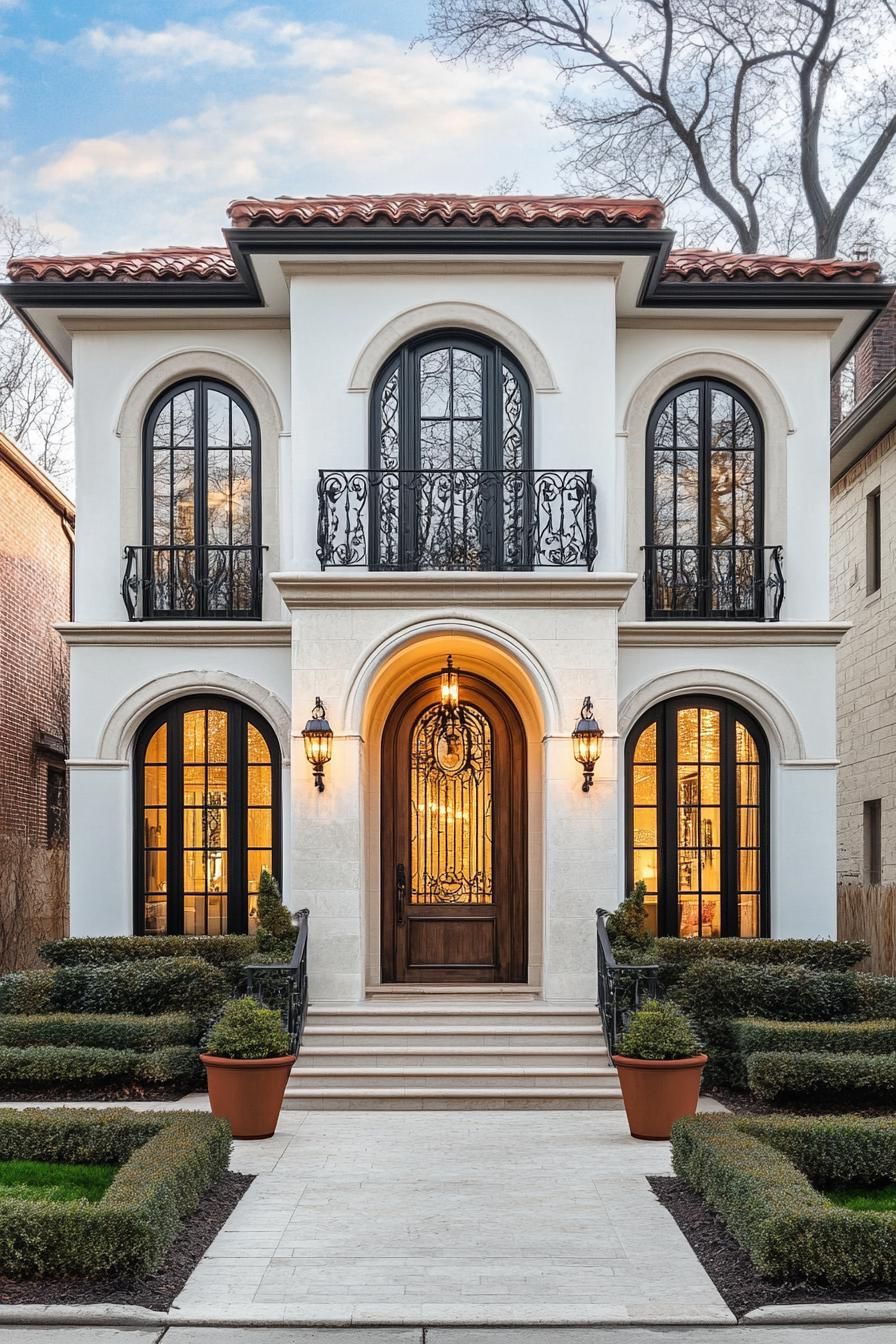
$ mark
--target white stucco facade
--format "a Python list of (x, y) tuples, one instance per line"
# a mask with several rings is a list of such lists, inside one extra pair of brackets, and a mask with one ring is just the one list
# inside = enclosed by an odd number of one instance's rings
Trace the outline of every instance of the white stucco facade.
[[(75, 390), (79, 520), (74, 623), (66, 629), (72, 652), (71, 927), (73, 934), (128, 933), (134, 927), (134, 739), (147, 714), (180, 696), (213, 693), (244, 702), (271, 724), (282, 754), (282, 877), (287, 904), (310, 909), (312, 994), (317, 1002), (357, 1002), (381, 973), (380, 809), (380, 743), (389, 709), (406, 688), (453, 656), (462, 669), (490, 678), (512, 697), (523, 723), (527, 745), (528, 983), (552, 1002), (594, 1001), (594, 907), (616, 905), (626, 885), (624, 739), (641, 714), (671, 696), (709, 694), (752, 713), (768, 741), (768, 898), (771, 935), (827, 936), (835, 932), (836, 830), (835, 649), (844, 631), (828, 613), (828, 377), (837, 310), (750, 308), (719, 313), (634, 310), (623, 258), (358, 256), (341, 260), (280, 258), (275, 304), (246, 313), (93, 313), (69, 318)], [(318, 471), (368, 465), (371, 385), (383, 361), (408, 338), (451, 327), (496, 339), (514, 356), (530, 381), (532, 467), (592, 470), (596, 488), (598, 552), (593, 571), (542, 568), (529, 573), (378, 573), (318, 566)], [(121, 597), (122, 549), (141, 542), (142, 425), (151, 402), (168, 383), (200, 374), (231, 384), (252, 404), (260, 429), (262, 542), (268, 546), (260, 622), (128, 621)], [(645, 436), (651, 407), (668, 388), (700, 376), (722, 378), (750, 396), (764, 427), (764, 542), (783, 547), (786, 593), (779, 622), (646, 621), (643, 582)], [(593, 790), (584, 794), (569, 735), (588, 694), (605, 734)], [(300, 733), (319, 695), (335, 735), (323, 793), (314, 788)]]

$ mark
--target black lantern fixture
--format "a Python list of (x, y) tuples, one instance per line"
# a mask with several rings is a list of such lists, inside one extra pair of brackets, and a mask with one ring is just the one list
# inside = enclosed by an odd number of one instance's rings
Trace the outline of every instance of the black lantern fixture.
[(592, 785), (595, 766), (600, 757), (603, 735), (603, 731), (594, 716), (594, 709), (590, 696), (585, 696), (578, 721), (572, 735), (574, 755), (576, 760), (583, 768), (583, 778), (582, 791), (588, 793)]
[(440, 675), (440, 702), (438, 718), (438, 731), (435, 750), (437, 763), (446, 772), (455, 773), (465, 767), (468, 757), (468, 738), (464, 709), (460, 702), (459, 671), (454, 665), (450, 653)]
[(315, 786), (320, 792), (324, 792), (324, 767), (331, 760), (333, 732), (326, 718), (326, 711), (318, 695), (313, 708), (311, 718), (307, 721), (302, 733), (306, 756), (312, 767)]

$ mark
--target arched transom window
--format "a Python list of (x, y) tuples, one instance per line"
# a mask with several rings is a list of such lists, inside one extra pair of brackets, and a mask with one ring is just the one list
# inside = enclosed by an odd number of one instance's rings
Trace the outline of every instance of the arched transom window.
[(244, 932), (253, 927), (260, 875), (264, 867), (280, 878), (280, 754), (271, 726), (245, 706), (226, 698), (194, 697), (169, 704), (149, 718), (138, 735), (135, 757), (135, 931), (151, 933), (219, 934)]
[(749, 399), (733, 386), (713, 379), (695, 379), (672, 389), (661, 398), (652, 412), (647, 433), (647, 618), (763, 619), (764, 614), (762, 435), (760, 418)]
[(216, 380), (198, 378), (176, 384), (156, 400), (147, 417), (144, 436), (145, 483), (142, 615), (191, 618), (251, 617), (260, 615), (260, 493), (259, 430), (251, 405), (234, 389)]
[(631, 733), (626, 748), (628, 887), (644, 882), (653, 931), (663, 935), (688, 937), (755, 936), (767, 935), (767, 820), (768, 756), (765, 738), (755, 720), (739, 707), (721, 699), (702, 697), (670, 700), (645, 713)]
[(497, 343), (462, 332), (440, 332), (412, 342), (398, 350), (381, 371), (373, 389), (371, 435), (372, 498), (376, 522), (372, 532), (374, 566), (382, 568), (483, 569), (526, 568), (530, 562), (531, 393), (525, 374), (511, 355)]

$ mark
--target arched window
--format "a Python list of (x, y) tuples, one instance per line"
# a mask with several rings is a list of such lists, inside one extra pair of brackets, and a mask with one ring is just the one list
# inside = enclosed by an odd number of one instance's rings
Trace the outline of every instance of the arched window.
[(648, 711), (633, 728), (626, 745), (627, 807), (627, 889), (643, 880), (654, 933), (681, 937), (764, 936), (768, 934), (768, 747), (761, 729), (751, 715), (725, 700), (701, 696), (669, 700)]
[(259, 880), (263, 867), (280, 876), (281, 815), (280, 754), (273, 730), (261, 717), (237, 701), (216, 697), (193, 697), (170, 703), (149, 717), (137, 736), (135, 755), (135, 932), (152, 933), (220, 934), (245, 932), (253, 926)]
[(530, 567), (531, 467), (531, 394), (527, 378), (516, 360), (498, 343), (464, 332), (431, 333), (404, 346), (391, 357), (375, 381), (372, 400), (370, 465), (373, 474), (371, 494), (371, 561), (376, 569), (510, 569)]
[(659, 400), (648, 422), (646, 478), (647, 610), (648, 619), (762, 619), (764, 615), (762, 432), (760, 417), (746, 395), (727, 383), (705, 377), (676, 386)]
[(168, 388), (151, 407), (144, 429), (144, 535), (142, 615), (199, 619), (248, 618), (260, 616), (261, 578), (260, 518), (260, 441), (256, 417), (249, 403), (230, 386), (211, 379), (195, 378)]

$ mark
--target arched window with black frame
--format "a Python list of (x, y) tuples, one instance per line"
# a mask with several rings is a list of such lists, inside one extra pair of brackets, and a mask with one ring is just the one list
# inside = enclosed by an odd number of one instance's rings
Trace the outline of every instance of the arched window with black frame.
[(766, 591), (763, 543), (763, 438), (761, 418), (749, 398), (734, 386), (712, 378), (696, 378), (670, 389), (656, 404), (648, 422), (646, 476), (647, 619), (763, 619), (774, 596)]
[(214, 379), (198, 377), (180, 382), (164, 391), (151, 406), (144, 426), (144, 541), (141, 570), (134, 592), (144, 618), (247, 619), (261, 616), (261, 522), (260, 439), (257, 418), (248, 401), (236, 389)]
[(626, 746), (626, 806), (627, 890), (643, 881), (652, 932), (662, 935), (687, 937), (768, 936), (768, 809), (769, 763), (766, 737), (754, 717), (730, 701), (710, 696), (694, 696), (665, 701), (643, 715), (629, 734)]
[(532, 564), (530, 525), (532, 514), (531, 390), (526, 375), (512, 355), (496, 341), (461, 331), (442, 331), (428, 334), (401, 347), (381, 369), (372, 391), (370, 437), (370, 531), (372, 568), (386, 569), (527, 569)]
[(254, 928), (257, 893), (263, 868), (279, 879), (281, 868), (281, 772), (279, 747), (271, 725), (245, 705), (224, 697), (202, 696), (176, 700), (153, 713), (142, 726), (135, 742), (134, 778), (135, 786), (135, 932), (152, 934), (181, 933), (194, 935), (241, 933)]

